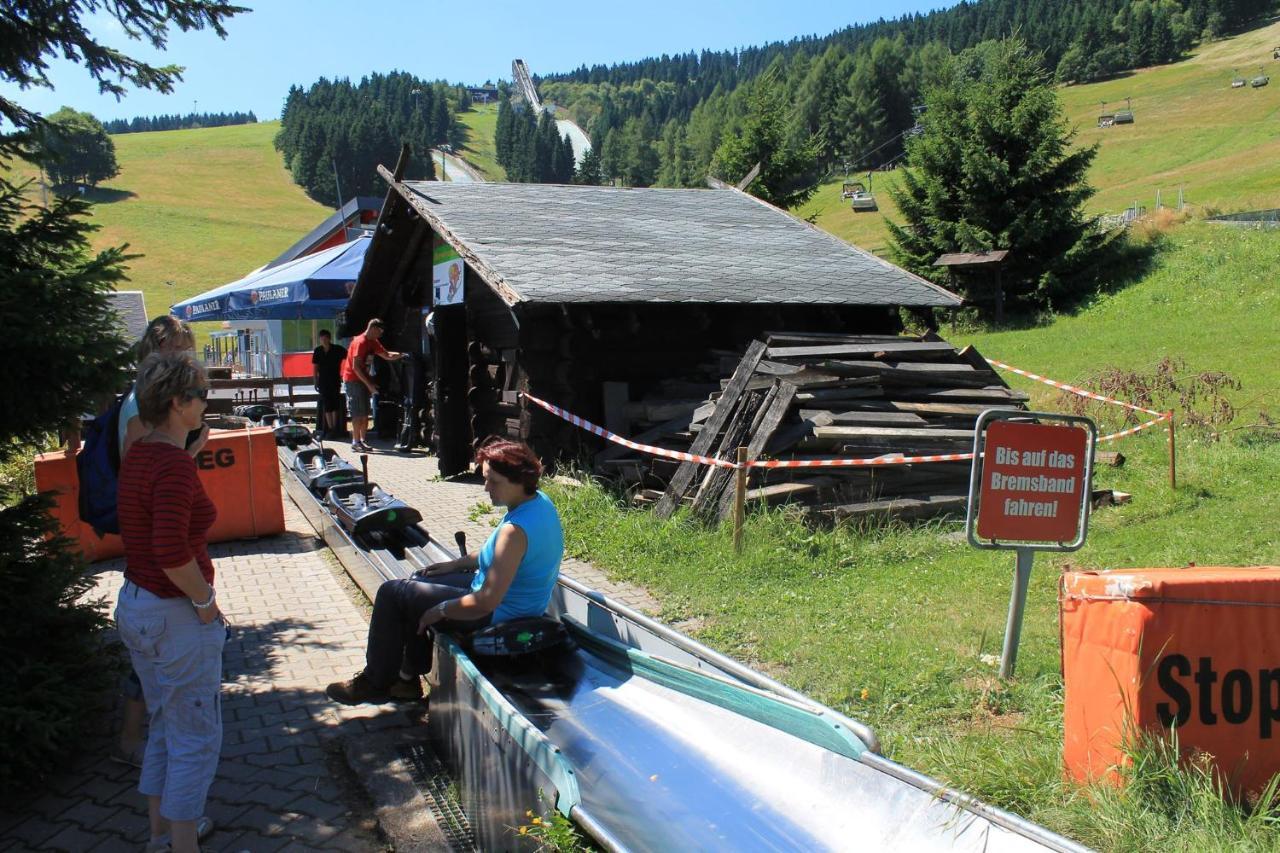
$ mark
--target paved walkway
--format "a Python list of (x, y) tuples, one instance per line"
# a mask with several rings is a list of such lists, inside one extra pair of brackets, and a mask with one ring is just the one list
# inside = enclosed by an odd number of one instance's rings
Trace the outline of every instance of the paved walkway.
[[(328, 682), (349, 676), (362, 666), (368, 605), (286, 496), (286, 533), (279, 536), (212, 546), (221, 603), (235, 626), (226, 656), (223, 701), (225, 738), (217, 777), (210, 793), (208, 811), (219, 827), (202, 848), (215, 851), (383, 850), (388, 848), (363, 789), (343, 758), (343, 740), (422, 725), (421, 706), (370, 706), (347, 708), (329, 701), (322, 691)], [(81, 756), (41, 794), (12, 813), (0, 812), (0, 850), (132, 851), (140, 849), (147, 836), (146, 802), (135, 790), (137, 771), (106, 758), (118, 727), (119, 709), (111, 708)], [(427, 526), (448, 543), (454, 530), (466, 530), (471, 548), (478, 548), (496, 515), (477, 515), (475, 506), (488, 503), (480, 484), (439, 481), (432, 458), (378, 452), (369, 457), (372, 477), (422, 511)], [(593, 566), (568, 560), (564, 572), (636, 607), (653, 611), (653, 601), (641, 590), (610, 583)], [(94, 596), (113, 601), (122, 579), (120, 560), (100, 564)], [(335, 445), (351, 459), (348, 445)]]

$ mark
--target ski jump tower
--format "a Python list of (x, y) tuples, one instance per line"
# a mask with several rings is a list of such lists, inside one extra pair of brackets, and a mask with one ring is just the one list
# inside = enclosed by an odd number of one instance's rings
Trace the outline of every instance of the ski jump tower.
[(517, 58), (512, 61), (512, 71), (513, 79), (519, 92), (529, 105), (536, 115), (544, 109), (524, 60)]

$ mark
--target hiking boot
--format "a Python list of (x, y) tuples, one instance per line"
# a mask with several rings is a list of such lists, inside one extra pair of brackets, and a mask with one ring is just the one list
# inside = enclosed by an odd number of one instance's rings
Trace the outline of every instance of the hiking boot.
[(367, 703), (383, 703), (389, 698), (387, 689), (375, 687), (370, 682), (366, 674), (362, 671), (357, 673), (351, 680), (329, 684), (326, 689), (326, 694), (334, 701), (347, 705), (355, 705)]
[(387, 694), (391, 699), (399, 701), (418, 701), (423, 699), (424, 695), (421, 678), (415, 677), (409, 680), (399, 678), (387, 689)]

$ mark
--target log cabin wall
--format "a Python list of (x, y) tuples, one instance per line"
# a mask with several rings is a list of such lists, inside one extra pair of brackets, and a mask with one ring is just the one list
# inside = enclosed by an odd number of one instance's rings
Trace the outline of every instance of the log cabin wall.
[(733, 363), (749, 342), (770, 329), (893, 334), (902, 329), (897, 310), (884, 307), (736, 304), (613, 304), (520, 303), (511, 310), (484, 285), (467, 290), (470, 361), (468, 399), (472, 409), (472, 433), (477, 443), (494, 434), (527, 441), (547, 460), (577, 458), (599, 449), (601, 440), (517, 398), (525, 390), (601, 425), (606, 425), (606, 383), (624, 383), (629, 399), (638, 399), (660, 384), (681, 388), (688, 397), (705, 396), (725, 374), (722, 362)]

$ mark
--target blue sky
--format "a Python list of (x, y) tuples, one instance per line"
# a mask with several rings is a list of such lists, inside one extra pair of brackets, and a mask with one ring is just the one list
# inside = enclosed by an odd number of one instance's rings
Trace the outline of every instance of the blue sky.
[(255, 10), (230, 20), (225, 41), (208, 32), (175, 33), (165, 54), (127, 38), (118, 23), (101, 14), (87, 19), (101, 41), (147, 61), (185, 65), (184, 80), (170, 96), (135, 90), (121, 101), (100, 94), (83, 69), (61, 60), (49, 63), (53, 90), (37, 88), (21, 92), (11, 85), (0, 85), (0, 92), (45, 115), (65, 104), (105, 119), (164, 113), (254, 111), (260, 120), (276, 118), (290, 84), (309, 85), (321, 76), (358, 78), (372, 71), (404, 70), (423, 78), (475, 83), (509, 77), (511, 59), (522, 56), (535, 74), (570, 70), (582, 64), (604, 64), (699, 49), (729, 49), (814, 33), (823, 35), (850, 24), (953, 5), (954, 0), (865, 0), (859, 3), (759, 0), (700, 2), (653, 0), (639, 4), (569, 0), (535, 5), (538, 14), (522, 14), (526, 6), (505, 0), (482, 3), (375, 2), (360, 4), (331, 0), (240, 0)]

